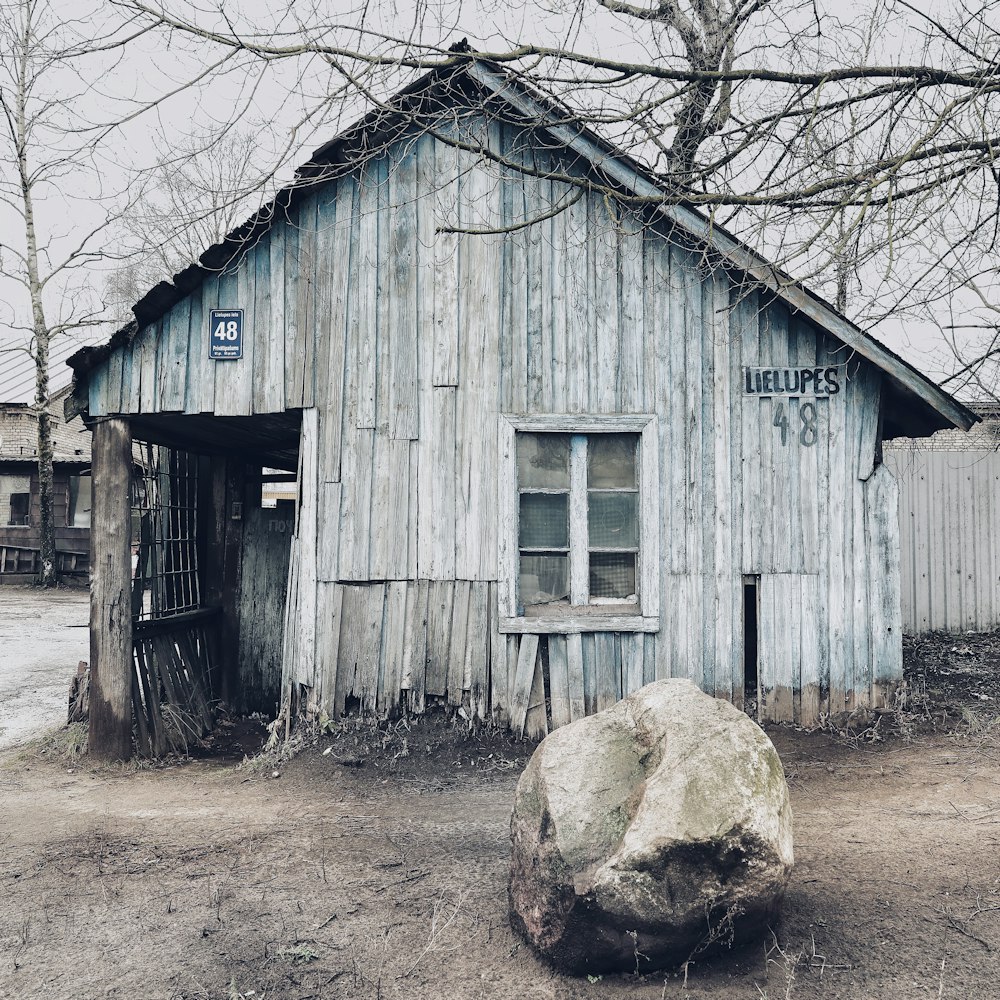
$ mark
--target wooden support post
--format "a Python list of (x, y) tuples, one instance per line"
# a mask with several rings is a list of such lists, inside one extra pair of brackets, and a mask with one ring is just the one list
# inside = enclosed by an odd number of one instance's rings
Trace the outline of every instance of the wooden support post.
[(132, 461), (130, 428), (126, 419), (110, 418), (96, 423), (93, 428), (92, 451), (93, 506), (91, 540), (91, 563), (92, 569), (90, 643), (91, 682), (90, 687), (89, 748), (90, 756), (106, 760), (128, 760), (132, 755), (132, 680), (133, 666), (131, 600), (131, 524), (130, 495)]

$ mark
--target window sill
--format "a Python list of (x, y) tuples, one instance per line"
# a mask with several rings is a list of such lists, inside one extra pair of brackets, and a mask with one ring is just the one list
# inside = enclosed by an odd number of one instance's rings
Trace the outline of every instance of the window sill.
[(605, 615), (589, 614), (541, 617), (527, 617), (499, 618), (499, 631), (503, 634), (567, 634), (605, 632), (655, 633), (659, 631), (659, 618), (636, 615)]

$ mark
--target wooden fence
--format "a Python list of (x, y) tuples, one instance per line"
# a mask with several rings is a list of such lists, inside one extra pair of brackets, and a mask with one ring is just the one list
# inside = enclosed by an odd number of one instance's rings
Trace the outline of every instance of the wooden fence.
[[(14, 576), (21, 578), (37, 576), (40, 571), (40, 550), (36, 548), (3, 544), (0, 548), (0, 576)], [(75, 551), (57, 550), (57, 573), (61, 576), (86, 576), (89, 570), (89, 553), (85, 551)]]

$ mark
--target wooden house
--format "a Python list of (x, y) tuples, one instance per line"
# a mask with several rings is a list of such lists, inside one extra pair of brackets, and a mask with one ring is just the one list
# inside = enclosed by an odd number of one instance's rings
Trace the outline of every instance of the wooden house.
[[(299, 706), (334, 717), (351, 708), (382, 716), (443, 703), (535, 734), (611, 704), (656, 677), (683, 676), (740, 705), (749, 695), (762, 718), (816, 723), (823, 714), (883, 701), (902, 672), (896, 483), (881, 463), (882, 439), (972, 425), (973, 414), (822, 301), (694, 210), (666, 202), (654, 176), (586, 130), (563, 109), (492, 65), (473, 60), (423, 79), (312, 156), (292, 188), (188, 269), (138, 302), (133, 326), (76, 356), (73, 404), (94, 430), (96, 483), (93, 658), (98, 689), (106, 691), (104, 753), (124, 752), (128, 694), (144, 706), (157, 669), (175, 677), (210, 662), (216, 692), (246, 707)], [(149, 622), (125, 616), (127, 487), (123, 464), (132, 437), (189, 457), (187, 550), (172, 557), (188, 573), (183, 608), (164, 590)], [(262, 467), (297, 471), (298, 501), (291, 521), (260, 507)]]
[[(0, 403), (0, 584), (29, 582), (37, 578), (40, 568), (40, 493), (38, 471), (38, 415), (33, 406), (23, 402)], [(53, 455), (53, 505), (57, 566), (61, 579), (86, 582), (88, 570), (91, 507), (90, 437), (80, 418), (63, 421), (62, 414), (66, 393), (62, 392), (52, 397), (51, 416)]]

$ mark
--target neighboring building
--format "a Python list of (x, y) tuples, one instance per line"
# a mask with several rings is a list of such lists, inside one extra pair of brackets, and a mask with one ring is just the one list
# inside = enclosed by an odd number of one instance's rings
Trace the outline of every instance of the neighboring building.
[(899, 438), (886, 444), (884, 461), (900, 485), (900, 526), (903, 628), (910, 634), (937, 631), (993, 630), (1000, 624), (1000, 408), (995, 403), (970, 406), (983, 421), (967, 432), (948, 429), (922, 439)]
[[(439, 701), (537, 733), (608, 705), (656, 677), (683, 676), (740, 705), (749, 694), (763, 718), (814, 724), (826, 713), (884, 701), (902, 675), (896, 484), (880, 461), (882, 439), (972, 425), (975, 416), (907, 364), (697, 212), (661, 202), (655, 179), (498, 68), (472, 59), (458, 70), (429, 76), (315, 155), (292, 190), (135, 307), (136, 325), (76, 357), (72, 406), (94, 428), (102, 511), (120, 508), (130, 438), (197, 453), (201, 479), (184, 500), (192, 542), (176, 562), (188, 566), (198, 607), (161, 601), (155, 635), (174, 627), (174, 643), (157, 654), (148, 625), (108, 618), (128, 583), (117, 541), (124, 513), (95, 526), (95, 619), (93, 658), (121, 693), (131, 635), (143, 667), (165, 656), (174, 670), (190, 628), (221, 636), (219, 658), (180, 656), (192, 671), (214, 662), (219, 692), (250, 708), (295, 703), (336, 716), (352, 706), (383, 715)], [(294, 525), (260, 508), (262, 466), (298, 472), (299, 494)], [(125, 739), (124, 706), (100, 724)]]
[[(38, 418), (32, 405), (25, 403), (0, 403), (0, 583), (29, 581), (38, 575), (40, 544), (39, 489), (37, 464)], [(91, 508), (90, 435), (79, 416), (67, 421), (62, 417), (68, 387), (51, 399), (50, 406), (54, 460), (54, 514), (56, 529), (57, 566), (61, 577), (86, 581), (88, 572)]]

